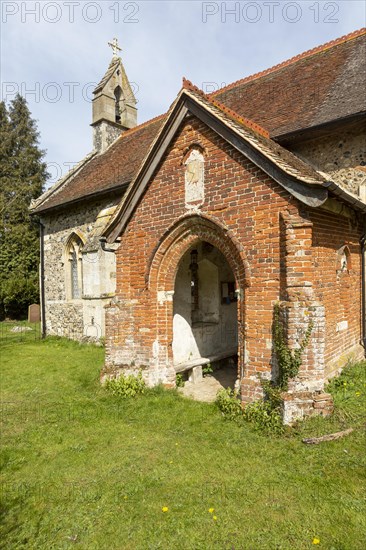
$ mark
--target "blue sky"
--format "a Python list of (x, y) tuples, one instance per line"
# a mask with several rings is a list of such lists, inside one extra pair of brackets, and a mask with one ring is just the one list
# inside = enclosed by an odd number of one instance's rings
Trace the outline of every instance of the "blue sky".
[(138, 101), (138, 123), (143, 122), (166, 111), (178, 93), (184, 75), (206, 92), (272, 66), (304, 51), (365, 26), (365, 2), (361, 0), (323, 1), (248, 1), (235, 2), (170, 1), (68, 0), (25, 1), (1, 0), (1, 80), (2, 100), (10, 101), (18, 91), (26, 97), (33, 117), (37, 120), (41, 138), (41, 146), (47, 150), (46, 159), (52, 176), (51, 184), (92, 149), (91, 108), (92, 89), (103, 75), (112, 57), (112, 52), (106, 43), (116, 36), (123, 50), (121, 56)]

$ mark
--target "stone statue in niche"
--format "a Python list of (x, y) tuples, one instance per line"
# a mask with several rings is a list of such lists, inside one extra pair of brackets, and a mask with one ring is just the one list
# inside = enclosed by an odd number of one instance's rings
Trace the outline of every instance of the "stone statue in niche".
[(187, 208), (191, 208), (202, 204), (204, 200), (204, 158), (202, 153), (197, 149), (192, 149), (185, 163), (185, 203)]
[(341, 257), (341, 272), (343, 272), (347, 270), (347, 257), (345, 253), (343, 253)]
[(338, 250), (337, 269), (337, 274), (344, 273), (348, 273), (351, 268), (350, 255), (350, 251), (347, 245), (345, 245)]

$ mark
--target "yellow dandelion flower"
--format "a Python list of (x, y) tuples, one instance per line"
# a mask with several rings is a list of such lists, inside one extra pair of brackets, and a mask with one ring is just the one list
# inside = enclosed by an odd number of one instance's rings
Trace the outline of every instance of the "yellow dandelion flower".
[(168, 513), (168, 507), (164, 506), (162, 508), (162, 512), (166, 513), (167, 511)]
[(358, 391), (356, 392), (355, 393), (356, 396), (360, 396), (361, 394), (362, 393)]
[(209, 508), (208, 511), (211, 515), (214, 511), (214, 508)]
[(213, 518), (213, 520), (217, 521), (215, 520), (217, 520), (217, 516), (214, 515)]
[(315, 545), (320, 544), (320, 539), (316, 537), (314, 537), (312, 543), (313, 544)]

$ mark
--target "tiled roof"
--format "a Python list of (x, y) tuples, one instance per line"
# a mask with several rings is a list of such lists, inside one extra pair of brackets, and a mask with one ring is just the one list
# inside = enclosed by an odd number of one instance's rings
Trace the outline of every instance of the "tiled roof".
[[(254, 130), (258, 135), (275, 137), (366, 111), (365, 100), (366, 59), (365, 50), (366, 28), (304, 53), (263, 72), (245, 78), (209, 95), (211, 105), (235, 121)], [(97, 194), (120, 188), (131, 182), (166, 117), (163, 115), (123, 133), (102, 155), (94, 155), (81, 165), (80, 169), (57, 184), (36, 201), (32, 208), (34, 212), (40, 212)], [(109, 78), (115, 67), (112, 62), (97, 89)], [(282, 147), (280, 154), (284, 155)]]
[(208, 96), (186, 80), (186, 89), (208, 110), (218, 117), (225, 121), (226, 125), (242, 137), (256, 149), (280, 168), (289, 175), (310, 185), (322, 185), (324, 178), (309, 165), (300, 159), (295, 155), (268, 137), (262, 128), (248, 126), (248, 120), (237, 116), (231, 111), (227, 112), (227, 109), (223, 109), (212, 97)]
[(362, 29), (348, 35), (303, 53), (274, 67), (240, 80), (211, 94), (212, 97), (220, 101), (240, 115), (247, 117), (267, 129), (272, 138), (366, 111), (365, 87), (366, 83), (366, 29)]
[(65, 179), (64, 183), (53, 193), (49, 194), (45, 201), (38, 200), (33, 207), (33, 212), (40, 212), (71, 202), (79, 200), (86, 196), (98, 194), (122, 187), (130, 182), (143, 159), (165, 116), (161, 116), (125, 132), (101, 155), (95, 156), (77, 173)]
[[(316, 204), (319, 198), (320, 204), (326, 200), (326, 195), (322, 188), (326, 183), (325, 178), (295, 155), (266, 136), (262, 128), (251, 128), (251, 122), (224, 108), (189, 81), (184, 78), (183, 87), (176, 100), (172, 105), (162, 126), (137, 172), (110, 221), (103, 232), (103, 237), (107, 238), (108, 242), (112, 242), (121, 234), (134, 210), (141, 199), (149, 182), (150, 175), (164, 154), (169, 142), (168, 137), (169, 131), (174, 125), (174, 119), (183, 120), (181, 112), (183, 107), (194, 112), (198, 117), (202, 116), (202, 111), (207, 114), (212, 115), (211, 120), (218, 121), (232, 133), (236, 133), (247, 146), (246, 151), (248, 158), (253, 159), (252, 150), (256, 151), (254, 162), (297, 197), (302, 196), (299, 188), (291, 184), (305, 184), (314, 188)], [(242, 152), (237, 138), (231, 142), (226, 133), (226, 139)], [(272, 169), (268, 169), (268, 159), (271, 166), (275, 165), (279, 170), (275, 173)], [(200, 107), (200, 114), (193, 106)], [(220, 135), (221, 127), (218, 131)]]
[(201, 90), (191, 82), (185, 78), (183, 78), (183, 88), (193, 91), (197, 93), (203, 97), (213, 105), (215, 105), (218, 109), (237, 122), (253, 130), (257, 133), (265, 137), (269, 138), (269, 132), (254, 122), (245, 117), (240, 116), (234, 111), (228, 107), (221, 103), (215, 99), (207, 95)]

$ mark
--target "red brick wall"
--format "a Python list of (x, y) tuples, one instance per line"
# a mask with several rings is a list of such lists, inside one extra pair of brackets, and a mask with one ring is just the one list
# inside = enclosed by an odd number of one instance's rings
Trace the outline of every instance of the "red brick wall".
[[(182, 125), (123, 234), (117, 254), (117, 296), (120, 302), (118, 306), (113, 306), (106, 315), (107, 349), (106, 366), (157, 369), (155, 381), (173, 382), (172, 370), (164, 377), (161, 373), (172, 365), (172, 302), (159, 303), (159, 291), (174, 291), (174, 279), (179, 260), (187, 249), (198, 239), (207, 240), (219, 248), (225, 255), (231, 266), (244, 297), (238, 301), (239, 347), (239, 365), (243, 398), (250, 399), (261, 393), (256, 374), (271, 373), (272, 355), (271, 330), (274, 303), (278, 300), (287, 300), (283, 233), (281, 214), (299, 216), (299, 203), (280, 186), (198, 120), (191, 118)], [(353, 228), (347, 219), (312, 209), (309, 213), (313, 225), (313, 249), (310, 254), (316, 258), (316, 263), (309, 268), (309, 273), (314, 273), (313, 285), (316, 299), (326, 304), (326, 357), (328, 364), (333, 357), (360, 340), (360, 270), (359, 247), (360, 228)], [(200, 218), (186, 219), (184, 167), (183, 161), (189, 147), (197, 143), (205, 150), (205, 198)], [(350, 273), (336, 277), (336, 251), (347, 241), (352, 254), (352, 268)], [(336, 333), (336, 323), (348, 319), (350, 330)], [(174, 230), (170, 237), (167, 232), (172, 226)]]
[[(162, 337), (171, 320), (159, 329), (159, 321), (156, 309), (156, 291), (161, 289), (148, 284), (155, 275), (147, 273), (147, 268), (162, 237), (171, 226), (187, 213), (185, 206), (185, 188), (183, 159), (188, 147), (197, 142), (205, 151), (205, 199), (201, 212), (229, 230), (230, 238), (242, 247), (242, 266), (232, 264), (241, 260), (227, 258), (237, 276), (237, 285), (241, 284), (238, 273), (247, 265), (242, 285), (251, 284), (244, 291), (244, 300), (238, 307), (238, 315), (245, 330), (247, 364), (249, 371), (247, 375), (269, 371), (271, 358), (271, 327), (274, 302), (280, 298), (280, 238), (279, 234), (280, 212), (285, 209), (297, 212), (297, 201), (253, 164), (245, 159), (212, 131), (195, 118), (183, 125), (135, 212), (123, 236), (117, 255), (117, 294), (123, 301), (120, 314), (124, 317), (118, 329), (115, 319), (109, 321), (119, 347), (130, 347), (131, 364), (151, 365), (153, 341)], [(127, 352), (119, 355), (111, 350), (108, 360), (127, 364)], [(223, 250), (224, 244), (214, 232), (210, 235), (208, 229), (204, 237)], [(171, 258), (166, 261), (173, 274), (172, 283), (179, 258)], [(185, 250), (190, 246), (189, 237), (185, 243)], [(174, 290), (174, 285), (164, 290)], [(128, 314), (121, 312), (127, 308)], [(195, 234), (192, 228), (192, 239)]]
[[(356, 347), (355, 353), (362, 353), (362, 348), (357, 348), (362, 337), (361, 316), (361, 254), (360, 239), (363, 233), (361, 224), (355, 219), (351, 219), (322, 210), (314, 210), (309, 213), (313, 226), (314, 289), (318, 300), (324, 302), (326, 315), (326, 339), (325, 354), (326, 374), (330, 375), (340, 365), (337, 361), (344, 362), (343, 353)], [(350, 253), (348, 271), (340, 272), (340, 257), (338, 252), (345, 244), (348, 248)], [(343, 330), (337, 330), (337, 323), (347, 320), (348, 328)]]

